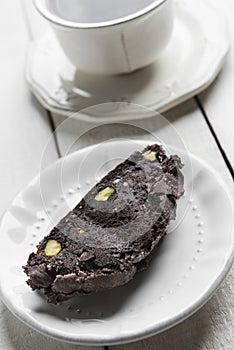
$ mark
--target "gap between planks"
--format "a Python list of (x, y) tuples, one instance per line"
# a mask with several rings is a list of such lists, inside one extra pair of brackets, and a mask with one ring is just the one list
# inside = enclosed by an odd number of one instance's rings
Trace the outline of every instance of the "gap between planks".
[(63, 157), (62, 156), (59, 145), (57, 136), (56, 129), (53, 117), (50, 111), (48, 110), (46, 110), (48, 117), (49, 122), (53, 135), (53, 137), (57, 153), (59, 158)]
[(214, 129), (211, 124), (203, 106), (198, 96), (195, 96), (195, 100), (198, 106), (198, 107), (203, 115), (204, 118), (211, 133), (221, 154), (226, 165), (231, 175), (233, 180), (234, 180), (234, 170), (229, 159), (222, 146)]

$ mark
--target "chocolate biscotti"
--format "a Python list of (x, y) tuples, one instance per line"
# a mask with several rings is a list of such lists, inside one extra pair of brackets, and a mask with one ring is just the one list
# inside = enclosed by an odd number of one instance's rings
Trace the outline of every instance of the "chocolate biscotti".
[(27, 282), (33, 290), (41, 289), (49, 302), (56, 303), (69, 299), (76, 295), (101, 291), (125, 284), (132, 279), (136, 272), (143, 269), (147, 264), (151, 252), (166, 233), (170, 220), (175, 218), (176, 202), (183, 194), (183, 177), (181, 170), (183, 166), (179, 157), (175, 155), (168, 157), (162, 147), (156, 144), (147, 147), (141, 152), (136, 152), (110, 172), (86, 194), (73, 210), (66, 215), (38, 245), (36, 253), (31, 253), (24, 269), (29, 278)]

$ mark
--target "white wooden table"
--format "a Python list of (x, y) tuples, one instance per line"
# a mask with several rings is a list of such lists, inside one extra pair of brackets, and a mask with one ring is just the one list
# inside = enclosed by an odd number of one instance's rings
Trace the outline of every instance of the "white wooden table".
[[(29, 42), (39, 33), (44, 25), (34, 12), (30, 1), (9, 0), (0, 2), (0, 66), (1, 74), (0, 89), (1, 103), (0, 156), (1, 171), (0, 191), (1, 195), (0, 212), (2, 214), (15, 194), (29, 182), (38, 172), (41, 164), (41, 156), (46, 143), (55, 127), (61, 122), (62, 118), (51, 114), (40, 106), (30, 93), (24, 79), (25, 56)], [(230, 25), (231, 38), (233, 45), (225, 66), (215, 83), (205, 92), (165, 114), (166, 118), (177, 128), (191, 152), (197, 155), (215, 168), (229, 187), (231, 193), (233, 193), (234, 140), (233, 135), (234, 121), (234, 0), (226, 0), (221, 2), (226, 10)], [(187, 320), (175, 327), (161, 334), (146, 340), (133, 344), (109, 347), (114, 350), (151, 349), (163, 350), (172, 349), (230, 350), (234, 348), (234, 268), (208, 303), (199, 311)], [(30, 329), (19, 321), (0, 302), (0, 350), (22, 350), (33, 349), (37, 350), (54, 349), (58, 350), (67, 349), (83, 349), (83, 347), (62, 343), (45, 337)], [(53, 162), (64, 153), (68, 139), (74, 135), (79, 124), (74, 122), (64, 133), (55, 133), (54, 142), (51, 142), (46, 154), (45, 166)], [(94, 135), (84, 141), (81, 146), (98, 141)], [(145, 125), (153, 131), (155, 126), (152, 120)], [(93, 349), (101, 349), (99, 346)]]

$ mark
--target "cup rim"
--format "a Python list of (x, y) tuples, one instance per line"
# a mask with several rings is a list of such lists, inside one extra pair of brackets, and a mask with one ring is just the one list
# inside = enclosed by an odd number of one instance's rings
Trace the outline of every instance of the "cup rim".
[(119, 18), (111, 20), (100, 22), (94, 23), (96, 22), (90, 23), (83, 23), (66, 20), (56, 15), (51, 13), (44, 5), (46, 0), (34, 0), (34, 4), (39, 13), (46, 19), (54, 24), (64, 27), (78, 29), (86, 29), (99, 28), (108, 27), (116, 25), (133, 20), (153, 11), (164, 3), (169, 0), (155, 0), (149, 5), (138, 11), (126, 16)]

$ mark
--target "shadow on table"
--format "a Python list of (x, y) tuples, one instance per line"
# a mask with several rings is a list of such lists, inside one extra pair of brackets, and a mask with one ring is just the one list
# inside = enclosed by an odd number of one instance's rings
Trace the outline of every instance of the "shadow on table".
[[(60, 115), (53, 114), (53, 118), (54, 126), (57, 128), (55, 138), (58, 144), (61, 155), (63, 155), (74, 152), (85, 147), (103, 142), (106, 140), (121, 139), (129, 139), (134, 140), (145, 139), (153, 142), (158, 141), (157, 136), (164, 144), (170, 144), (172, 139), (180, 139), (176, 134), (179, 135), (178, 130), (176, 133), (177, 123), (183, 120), (183, 118), (187, 118), (198, 108), (194, 98), (169, 111), (161, 114), (166, 118), (156, 118), (155, 116), (140, 120), (130, 120), (125, 122), (128, 124), (114, 123), (98, 126), (93, 123), (87, 123), (86, 121), (78, 120), (71, 118), (66, 118)], [(174, 145), (179, 148), (180, 145)]]

